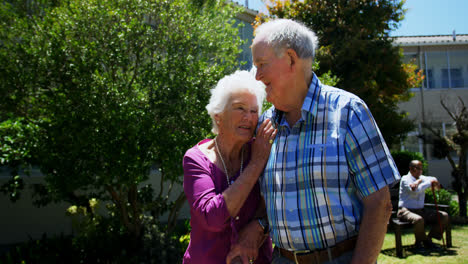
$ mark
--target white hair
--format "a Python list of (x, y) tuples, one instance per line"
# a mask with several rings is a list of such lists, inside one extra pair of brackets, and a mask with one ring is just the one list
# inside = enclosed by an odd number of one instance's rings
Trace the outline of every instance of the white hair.
[(215, 120), (215, 115), (224, 112), (227, 104), (232, 94), (239, 92), (247, 92), (255, 96), (256, 96), (258, 107), (258, 113), (261, 113), (262, 104), (266, 95), (264, 83), (257, 81), (252, 73), (247, 71), (237, 71), (230, 75), (223, 77), (211, 91), (211, 96), (208, 104), (206, 108), (212, 120), (213, 125), (212, 130), (213, 133), (218, 134), (218, 127)]
[(315, 55), (315, 51), (318, 45), (318, 41), (315, 33), (304, 25), (295, 21), (288, 19), (275, 19), (277, 20), (272, 20), (260, 25), (255, 31), (255, 38), (263, 38), (267, 43), (267, 44), (272, 46), (277, 57), (281, 57), (285, 49), (293, 49), (301, 59), (314, 59)]

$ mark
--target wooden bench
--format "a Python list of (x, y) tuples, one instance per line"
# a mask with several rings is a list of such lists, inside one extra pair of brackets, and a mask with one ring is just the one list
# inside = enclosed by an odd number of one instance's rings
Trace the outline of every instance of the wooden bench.
[[(393, 209), (391, 218), (389, 222), (394, 231), (395, 235), (395, 243), (396, 253), (397, 257), (403, 257), (403, 249), (401, 237), (402, 229), (410, 227), (412, 228), (413, 226), (410, 222), (402, 221), (397, 217), (398, 203), (399, 187), (397, 188), (391, 188), (390, 190)], [(449, 216), (448, 223), (445, 231), (446, 245), (448, 247), (452, 247), (451, 225), (450, 216)], [(439, 210), (448, 212), (449, 206), (447, 205), (438, 205)], [(430, 204), (426, 203), (424, 207), (430, 207), (435, 208), (435, 204)]]

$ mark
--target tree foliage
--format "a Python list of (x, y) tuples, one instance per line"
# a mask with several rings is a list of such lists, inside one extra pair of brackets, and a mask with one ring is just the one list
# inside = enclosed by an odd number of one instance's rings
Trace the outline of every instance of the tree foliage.
[[(235, 70), (241, 42), (233, 16), (240, 10), (222, 1), (196, 2), (181, 0), (149, 0), (81, 1), (77, 0), (57, 1), (31, 1), (0, 2), (0, 137), (1, 141), (0, 165), (13, 167), (13, 176), (18, 177), (17, 169), (30, 164), (37, 166), (45, 176), (46, 184), (34, 187), (40, 195), (38, 205), (61, 201), (74, 205), (89, 207), (90, 198), (111, 202), (125, 233), (137, 239), (142, 236), (142, 215), (151, 213), (155, 220), (169, 209), (174, 209), (170, 220), (175, 220), (184, 195), (180, 194), (175, 205), (169, 198), (170, 189), (163, 192), (163, 182), (181, 183), (181, 158), (187, 149), (209, 133), (210, 123), (208, 115), (203, 114), (211, 86), (224, 75)], [(157, 194), (153, 186), (144, 184), (151, 177), (160, 177), (160, 190)], [(13, 182), (2, 189), (10, 192)]]
[(386, 0), (382, 1), (366, 0), (285, 0), (275, 0), (268, 6), (269, 16), (257, 16), (257, 24), (269, 18), (290, 18), (301, 22), (315, 31), (319, 39), (320, 48), (316, 54), (320, 64), (319, 74), (329, 71), (339, 79), (337, 86), (361, 97), (367, 104), (371, 110), (388, 144), (398, 143), (400, 139), (413, 129), (412, 121), (407, 118), (405, 113), (399, 112), (397, 102), (408, 100), (412, 96), (409, 89), (418, 85), (422, 80), (422, 76), (415, 73), (412, 68), (404, 65), (401, 60), (402, 55), (398, 47), (392, 46), (392, 40), (389, 36), (389, 32), (398, 26), (399, 21), (403, 19), (404, 11), (402, 7), (404, 1)]

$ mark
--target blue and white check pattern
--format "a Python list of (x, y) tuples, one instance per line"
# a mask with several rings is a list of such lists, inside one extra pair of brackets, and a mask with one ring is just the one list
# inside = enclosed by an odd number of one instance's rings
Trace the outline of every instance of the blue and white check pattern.
[[(397, 168), (374, 120), (365, 103), (355, 95), (333, 87), (322, 85), (315, 74), (302, 107), (302, 118), (291, 128), (283, 117), (277, 124), (278, 133), (272, 147), (271, 153), (263, 175), (260, 180), (262, 193), (265, 199), (273, 242), (281, 248), (293, 250), (312, 250), (330, 247), (341, 241), (357, 235), (363, 211), (362, 198), (400, 179)], [(259, 124), (266, 118), (278, 121), (273, 107), (263, 114)]]

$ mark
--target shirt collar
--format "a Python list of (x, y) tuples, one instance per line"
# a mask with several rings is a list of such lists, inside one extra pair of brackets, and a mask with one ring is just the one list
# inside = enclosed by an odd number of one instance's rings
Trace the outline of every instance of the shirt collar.
[(318, 101), (319, 95), (322, 88), (322, 85), (320, 81), (314, 72), (312, 74), (312, 79), (308, 91), (301, 109), (302, 111), (302, 118), (305, 119), (305, 115), (308, 113), (313, 114), (311, 115), (316, 116), (317, 111)]

